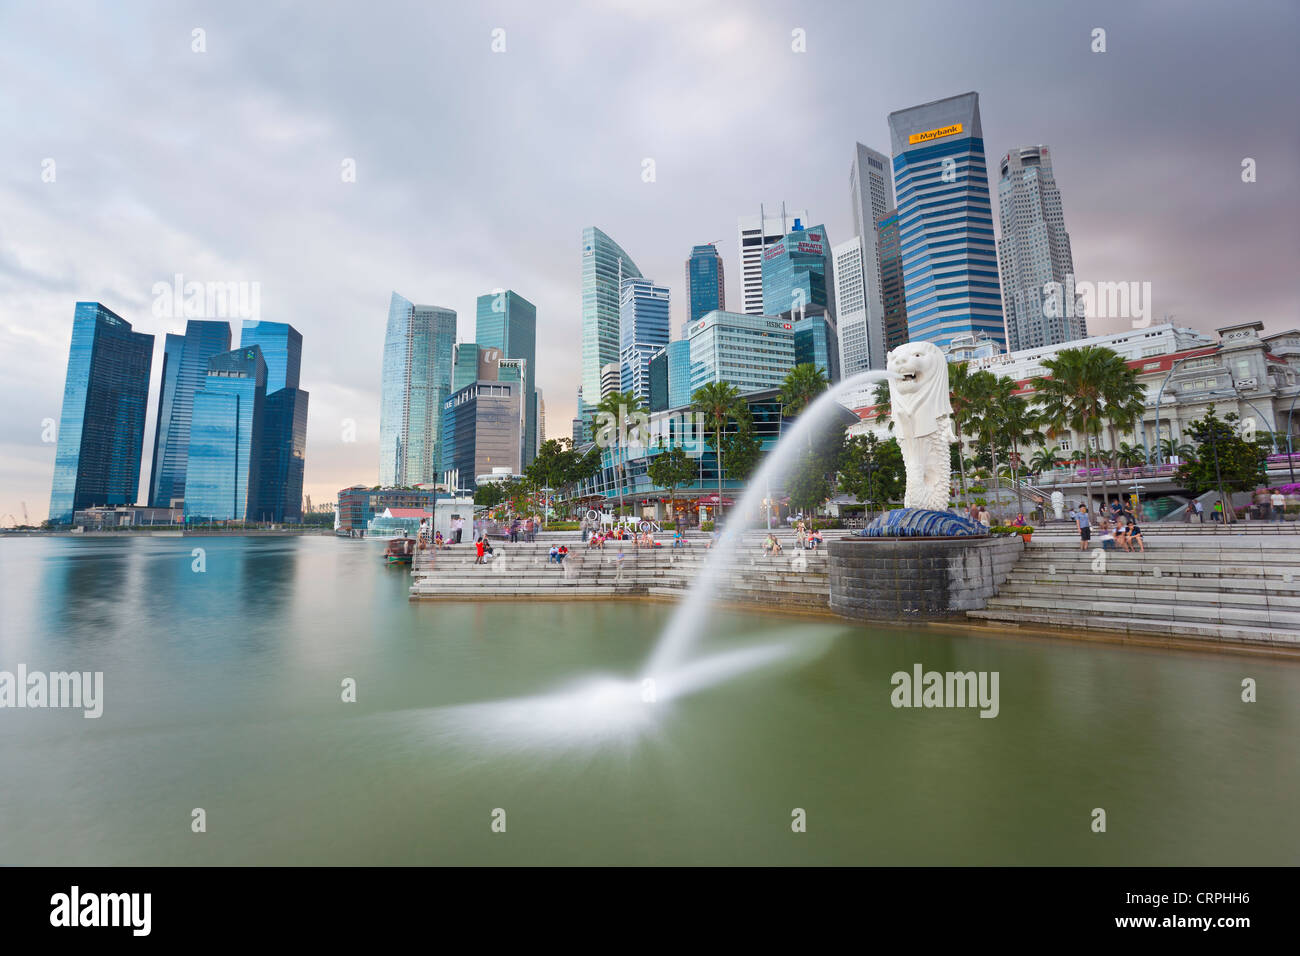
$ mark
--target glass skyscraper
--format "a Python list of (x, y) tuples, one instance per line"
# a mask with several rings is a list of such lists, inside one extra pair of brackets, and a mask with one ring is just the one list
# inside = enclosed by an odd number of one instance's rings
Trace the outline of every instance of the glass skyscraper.
[(262, 429), (265, 410), (266, 366), (259, 346), (253, 345), (218, 354), (210, 358), (204, 382), (194, 397), (188, 457), (184, 513), (186, 522), (259, 520), (263, 452)]
[(56, 524), (70, 524), (75, 511), (99, 505), (134, 504), (137, 500), (154, 335), (133, 332), (129, 323), (98, 302), (79, 302), (75, 305), (73, 327), (56, 450), (49, 519)]
[(189, 320), (184, 335), (166, 334), (150, 482), (150, 507), (169, 507), (172, 501), (185, 497), (185, 481), (194, 396), (206, 376), (208, 361), (212, 356), (231, 350), (231, 331), (229, 323), (221, 321)]
[(689, 338), (669, 342), (666, 348), (668, 368), (668, 408), (679, 408), (691, 404), (693, 392), (691, 382), (691, 350)]
[[(836, 317), (841, 344), (842, 372), (847, 377), (869, 368), (885, 368), (884, 313), (877, 225), (892, 203), (889, 157), (857, 142), (850, 172), (851, 208), (854, 230), (860, 249), (860, 261), (862, 309), (849, 315), (837, 310)], [(837, 272), (841, 253), (837, 247)]]
[(886, 353), (908, 341), (908, 330), (898, 213), (896, 209), (889, 209), (878, 224), (878, 248), (881, 260), (882, 293), (884, 306), (884, 328)]
[(722, 258), (713, 244), (694, 246), (686, 263), (686, 283), (688, 299), (688, 323), (695, 321), (712, 311), (725, 309), (725, 284)]
[(596, 226), (583, 229), (582, 246), (582, 386), (585, 399), (576, 412), (586, 433), (589, 427), (588, 403), (594, 404), (602, 394), (602, 371), (610, 364), (618, 365), (620, 348), (620, 288), (622, 279), (642, 277), (641, 272), (623, 249)]
[(440, 453), (439, 441), (443, 405), (449, 395), (452, 378), (452, 358), (456, 332), (456, 312), (436, 306), (416, 305), (394, 292), (391, 300), (385, 340), (381, 387), (379, 481), (382, 486), (406, 486), (437, 482)]
[(957, 333), (985, 333), (1005, 348), (1005, 334), (991, 206), (977, 93), (971, 92), (889, 114), (909, 339), (947, 346)]
[(810, 364), (821, 369), (832, 383), (840, 380), (839, 350), (835, 327), (826, 314), (814, 314), (793, 323), (795, 364)]
[(782, 318), (763, 315), (754, 316), (720, 311), (709, 314), (691, 326), (689, 344), (692, 393), (706, 382), (729, 382), (743, 393), (778, 387), (794, 364), (794, 339), (792, 323)]
[(256, 512), (249, 515), (259, 521), (296, 523), (302, 521), (302, 482), (304, 473), (308, 393), (300, 389), (302, 335), (287, 323), (244, 320), (241, 330), (240, 348), (259, 347), (267, 367), (266, 403), (261, 435), (260, 487), (256, 496)]
[(527, 466), (535, 458), (538, 442), (538, 412), (536, 388), (536, 307), (513, 290), (499, 290), (477, 298), (475, 341), (480, 348), (495, 348), (500, 350), (503, 358), (525, 360), (522, 399), (524, 404), (525, 420), (522, 456), (523, 465)]
[(459, 390), (443, 403), (443, 444), (442, 471), (458, 471), (458, 488), (476, 489), (478, 476), (491, 475), (494, 468), (509, 468), (512, 474), (521, 474), (520, 449), (524, 415), (520, 404), (522, 383), (515, 381), (484, 382), (480, 381)]
[(670, 337), (669, 289), (644, 278), (624, 279), (620, 300), (620, 391), (631, 391), (645, 402), (649, 401), (649, 361), (654, 354), (667, 345)]
[(795, 229), (764, 249), (762, 267), (763, 309), (765, 314), (773, 316), (791, 312), (798, 313), (816, 306), (825, 311), (833, 311), (830, 293), (832, 285), (831, 249), (823, 226), (805, 227), (796, 219)]

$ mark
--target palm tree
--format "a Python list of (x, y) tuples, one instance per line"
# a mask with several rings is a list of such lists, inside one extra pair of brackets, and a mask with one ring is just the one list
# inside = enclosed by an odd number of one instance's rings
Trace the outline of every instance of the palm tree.
[(1117, 498), (1122, 494), (1118, 473), (1119, 433), (1135, 430), (1145, 413), (1145, 386), (1138, 382), (1136, 371), (1117, 353), (1109, 351), (1106, 361), (1107, 366), (1102, 388), (1107, 426), (1109, 431), (1111, 451), (1110, 456)]
[(793, 418), (801, 413), (823, 392), (827, 389), (830, 383), (823, 369), (811, 363), (805, 363), (794, 366), (786, 375), (781, 385), (778, 397), (783, 406), (783, 414)]
[[(722, 486), (723, 464), (722, 433), (729, 418), (734, 417), (739, 413), (742, 402), (739, 390), (732, 384), (725, 382), (710, 382), (701, 386), (692, 396), (692, 407), (695, 412), (702, 414), (713, 430), (714, 447), (717, 460), (718, 498), (715, 514), (720, 519), (722, 506)], [(715, 519), (715, 530), (720, 522)]]
[(979, 445), (988, 449), (990, 457), (990, 469), (993, 487), (994, 512), (999, 513), (1001, 508), (997, 450), (1002, 407), (1013, 392), (1016, 383), (1007, 378), (1000, 378), (985, 369), (969, 374), (966, 385), (969, 395), (970, 426)]
[(1043, 421), (1053, 436), (1073, 430), (1083, 435), (1086, 489), (1089, 510), (1093, 507), (1093, 498), (1090, 463), (1091, 439), (1099, 435), (1103, 416), (1103, 392), (1108, 364), (1107, 356), (1116, 354), (1102, 347), (1086, 346), (1081, 348), (1064, 350), (1051, 359), (1044, 360), (1043, 365), (1048, 374), (1035, 379), (1034, 386), (1040, 397)]
[(1176, 457), (1183, 461), (1194, 459), (1197, 450), (1192, 444), (1181, 443), (1177, 440), (1172, 438), (1165, 438), (1160, 441), (1161, 456), (1166, 460)]
[[(1030, 460), (1030, 467), (1038, 474), (1051, 470), (1060, 465), (1062, 461), (1055, 448), (1042, 447), (1036, 451)], [(1036, 418), (1041, 425), (1041, 414), (1035, 411)]]
[(972, 401), (978, 397), (966, 362), (949, 365), (950, 403), (953, 410), (951, 419), (957, 440), (961, 495), (969, 506), (966, 473), (966, 460), (963, 453), (963, 438), (965, 430), (970, 423), (972, 415)]
[(1143, 464), (1146, 460), (1146, 453), (1142, 446), (1132, 445), (1126, 442), (1120, 442), (1117, 455), (1120, 465), (1124, 467), (1133, 467)]
[(600, 425), (601, 419), (612, 420), (615, 425), (613, 441), (615, 451), (614, 464), (618, 482), (619, 498), (619, 517), (623, 515), (623, 489), (625, 482), (625, 463), (620, 463), (620, 455), (625, 456), (627, 451), (623, 446), (623, 424), (627, 425), (627, 437), (631, 440), (640, 440), (649, 436), (641, 436), (641, 429), (637, 416), (645, 413), (644, 400), (633, 392), (616, 392), (607, 393), (593, 409), (593, 435), (605, 430)]
[(1040, 418), (1037, 411), (1024, 396), (1011, 393), (1004, 401), (1001, 411), (999, 432), (1002, 439), (1011, 447), (1011, 478), (1016, 491), (1019, 513), (1024, 514), (1023, 493), (1018, 476), (1019, 460), (1019, 447), (1040, 444), (1043, 440), (1043, 435), (1038, 429)]

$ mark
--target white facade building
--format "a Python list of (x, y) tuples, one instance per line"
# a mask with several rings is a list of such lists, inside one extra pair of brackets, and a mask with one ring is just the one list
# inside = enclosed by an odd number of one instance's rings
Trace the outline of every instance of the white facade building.
[(866, 286), (863, 267), (863, 250), (861, 240), (856, 236), (832, 247), (834, 282), (834, 304), (838, 327), (840, 370), (844, 378), (871, 367), (871, 351), (869, 343), (869, 315), (866, 296)]
[(881, 264), (878, 243), (877, 225), (892, 205), (891, 161), (886, 155), (857, 142), (850, 172), (851, 204), (854, 230), (861, 252), (865, 311), (864, 348), (846, 352), (844, 348), (844, 324), (841, 318), (841, 373), (846, 377), (869, 368), (884, 368), (886, 358)]
[(764, 247), (793, 231), (796, 218), (806, 227), (811, 223), (806, 211), (787, 212), (783, 202), (779, 213), (769, 213), (760, 205), (760, 215), (740, 217), (738, 221), (738, 246), (741, 260), (742, 308), (744, 314), (763, 315), (762, 261)]

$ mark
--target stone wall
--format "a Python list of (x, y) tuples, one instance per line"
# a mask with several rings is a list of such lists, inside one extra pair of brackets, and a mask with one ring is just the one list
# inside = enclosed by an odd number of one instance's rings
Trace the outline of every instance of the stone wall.
[(928, 538), (850, 538), (830, 543), (830, 608), (841, 616), (878, 621), (940, 618), (964, 615), (967, 610), (982, 609), (1008, 577), (1025, 545), (1019, 536), (940, 539)]

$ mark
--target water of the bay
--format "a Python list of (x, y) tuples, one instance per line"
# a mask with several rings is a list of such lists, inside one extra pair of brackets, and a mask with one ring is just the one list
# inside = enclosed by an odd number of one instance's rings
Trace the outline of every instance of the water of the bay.
[[(1300, 789), (1300, 665), (1273, 659), (891, 626), (865, 627), (816, 618), (721, 612), (701, 654), (779, 640), (806, 641), (810, 654), (656, 705), (649, 726), (579, 742), (475, 733), (473, 704), (539, 694), (598, 675), (636, 680), (671, 607), (638, 601), (457, 604), (407, 602), (408, 572), (382, 566), (379, 543), (344, 538), (123, 537), (0, 540), (0, 671), (103, 671), (103, 716), (86, 720), (80, 710), (0, 708), (0, 864), (812, 863), (831, 864), (1293, 864), (1300, 860), (1296, 797)], [(978, 709), (898, 709), (891, 705), (891, 674), (924, 670), (999, 672), (999, 716), (980, 719)], [(1257, 681), (1257, 703), (1242, 702), (1244, 678)], [(347, 678), (355, 679), (356, 703), (341, 700)], [(1106, 832), (1093, 832), (1096, 808), (1106, 811)], [(207, 832), (192, 832), (197, 808), (203, 809)], [(802, 809), (807, 832), (791, 829)]]

